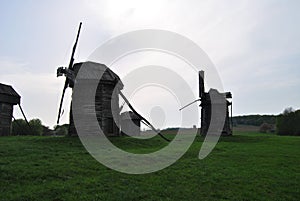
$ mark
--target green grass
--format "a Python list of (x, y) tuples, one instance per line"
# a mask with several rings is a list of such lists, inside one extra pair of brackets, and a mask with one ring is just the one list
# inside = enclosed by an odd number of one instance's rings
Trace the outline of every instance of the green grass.
[[(117, 172), (102, 165), (92, 158), (85, 150), (78, 138), (62, 137), (34, 137), (30, 136), (0, 137), (0, 200), (6, 201), (13, 200), (54, 200), (58, 201), (63, 200), (163, 200), (293, 200), (300, 200), (300, 138), (270, 135), (246, 132), (237, 132), (234, 136), (222, 138), (211, 154), (203, 160), (198, 160), (198, 155), (203, 139), (198, 136), (189, 150), (179, 161), (167, 168), (158, 172), (142, 175), (130, 175)], [(130, 151), (139, 153), (150, 152), (166, 145), (159, 137), (141, 142), (125, 138), (111, 138), (116, 145)]]

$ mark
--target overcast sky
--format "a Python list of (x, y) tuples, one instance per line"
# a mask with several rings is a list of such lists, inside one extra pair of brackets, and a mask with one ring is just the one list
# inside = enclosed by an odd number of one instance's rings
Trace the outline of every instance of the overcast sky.
[[(300, 1), (284, 0), (212, 0), (178, 1), (174, 0), (128, 1), (116, 1), (112, 0), (102, 1), (60, 1), (56, 0), (46, 1), (9, 1), (1, 0), (0, 5), (0, 83), (11, 84), (22, 97), (21, 102), (29, 119), (34, 118), (40, 118), (45, 125), (54, 126), (56, 121), (58, 106), (64, 82), (64, 78), (56, 78), (56, 70), (58, 66), (67, 66), (79, 22), (84, 22), (77, 50), (75, 57), (76, 61), (85, 61), (90, 54), (102, 43), (115, 36), (130, 31), (142, 29), (162, 29), (178, 33), (196, 42), (208, 55), (215, 65), (222, 80), (225, 91), (231, 91), (233, 95), (233, 107), (234, 115), (259, 114), (278, 114), (287, 107), (300, 108), (300, 42), (299, 38), (300, 34)], [(65, 112), (62, 123), (67, 122), (70, 99), (71, 94), (69, 89), (64, 106)], [(147, 108), (141, 108), (141, 104), (136, 103), (138, 108), (145, 116), (149, 116)], [(20, 112), (15, 108), (14, 116), (21, 117)], [(174, 126), (176, 122), (168, 122), (166, 126)], [(160, 98), (164, 92), (159, 91)]]

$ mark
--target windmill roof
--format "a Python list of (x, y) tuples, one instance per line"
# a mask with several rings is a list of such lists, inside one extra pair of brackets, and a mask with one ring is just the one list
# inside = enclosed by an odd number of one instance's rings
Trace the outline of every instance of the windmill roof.
[(125, 111), (127, 112), (123, 112), (121, 115), (121, 119), (125, 120), (128, 119), (136, 120), (140, 120), (140, 117), (139, 117), (134, 113), (131, 111)]
[(20, 101), (21, 96), (14, 90), (12, 86), (8, 85), (7, 85), (0, 83), (0, 102), (4, 102), (13, 104), (17, 104), (21, 102)]
[(14, 90), (12, 86), (8, 85), (7, 85), (0, 83), (0, 94), (3, 94), (16, 97), (20, 97), (20, 95)]
[(104, 64), (88, 61), (87, 62), (83, 62), (74, 64), (74, 69), (76, 77), (77, 79), (77, 75), (80, 69), (80, 74), (78, 78), (78, 79), (82, 79), (99, 80), (100, 77), (98, 76), (101, 76), (101, 81), (108, 81), (116, 83), (119, 83), (123, 88), (123, 84), (120, 79), (119, 76), (110, 69)]

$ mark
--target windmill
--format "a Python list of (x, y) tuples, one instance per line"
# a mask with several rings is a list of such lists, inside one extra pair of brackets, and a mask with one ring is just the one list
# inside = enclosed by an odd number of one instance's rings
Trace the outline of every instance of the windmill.
[[(33, 131), (29, 123), (21, 106), (21, 97), (15, 90), (12, 86), (0, 83), (0, 136), (6, 135), (10, 135), (11, 133), (11, 127), (12, 119), (16, 120), (14, 116), (13, 115), (13, 111), (14, 105), (18, 105), (21, 112), (29, 129), (27, 132), (32, 134)], [(21, 128), (22, 128), (22, 126), (18, 124), (18, 121), (15, 121), (17, 125)]]
[[(119, 95), (129, 107), (138, 119), (143, 123), (154, 131), (161, 137), (167, 141), (171, 141), (166, 138), (146, 119), (135, 110), (132, 105), (129, 101), (121, 91), (123, 88), (123, 84), (117, 74), (116, 74), (104, 64), (97, 63), (89, 61), (74, 64), (74, 56), (77, 45), (82, 23), (80, 22), (78, 31), (76, 39), (72, 52), (70, 62), (67, 68), (63, 67), (59, 67), (57, 70), (57, 77), (64, 75), (66, 78), (60, 102), (57, 120), (58, 125), (62, 114), (62, 108), (65, 92), (68, 87), (72, 88), (74, 87), (75, 79), (80, 69), (81, 68), (88, 67), (90, 70), (89, 74), (97, 75), (101, 71), (102, 76), (100, 80), (92, 78), (87, 76), (88, 81), (85, 87), (89, 88), (89, 85), (95, 81), (98, 85), (95, 96), (95, 109), (98, 122), (104, 134), (108, 136), (119, 136), (123, 134), (120, 130), (120, 123), (121, 117), (120, 113), (122, 109), (119, 106)], [(70, 116), (69, 135), (77, 135), (77, 132), (74, 123), (72, 112), (72, 105), (70, 111)]]
[[(222, 130), (222, 134), (223, 136), (227, 136), (232, 135), (232, 103), (227, 100), (228, 99), (232, 98), (232, 96), (231, 92), (220, 93), (215, 89), (210, 89), (209, 92), (205, 92), (204, 81), (204, 71), (200, 71), (198, 72), (199, 80), (199, 98), (192, 102), (181, 108), (180, 107), (180, 111), (189, 106), (199, 101), (200, 102), (201, 112), (201, 129), (197, 132), (204, 136), (207, 134), (211, 122), (212, 114), (212, 101), (210, 95), (212, 93), (217, 94), (217, 96), (224, 100), (226, 102), (225, 115), (225, 119), (224, 126)], [(230, 105), (231, 112), (231, 116), (229, 119), (229, 107)]]
[[(119, 123), (120, 120), (119, 115), (119, 94), (123, 87), (123, 85), (119, 77), (104, 64), (97, 63), (89, 61), (77, 63), (74, 64), (74, 56), (76, 49), (78, 41), (82, 23), (80, 21), (79, 27), (74, 45), (72, 51), (71, 58), (68, 67), (59, 67), (57, 70), (57, 77), (64, 75), (66, 78), (59, 107), (57, 119), (57, 125), (60, 121), (60, 117), (63, 115), (62, 108), (63, 102), (66, 89), (69, 87), (73, 89), (74, 87), (76, 77), (81, 68), (86, 68), (90, 69), (89, 74), (96, 74), (102, 71), (103, 75), (101, 80), (90, 78), (87, 76), (88, 83), (84, 87), (88, 89), (91, 83), (96, 82), (98, 86), (95, 96), (95, 108), (98, 122), (104, 133), (108, 136), (120, 136)], [(69, 125), (68, 134), (76, 137), (77, 133), (74, 123), (73, 114), (72, 103), (71, 101), (71, 105), (69, 119)], [(114, 91), (115, 87), (117, 87), (116, 94)], [(113, 118), (117, 118), (114, 120)]]

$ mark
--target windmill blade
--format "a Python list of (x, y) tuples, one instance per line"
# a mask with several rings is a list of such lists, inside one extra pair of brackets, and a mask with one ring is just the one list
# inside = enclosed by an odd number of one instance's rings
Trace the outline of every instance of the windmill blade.
[(196, 102), (201, 100), (202, 99), (198, 99), (190, 103), (179, 109), (179, 111), (180, 111), (193, 104), (196, 103)]
[(80, 33), (82, 24), (82, 22), (80, 22), (79, 27), (76, 38), (76, 40), (73, 47), (70, 61), (68, 68), (71, 69), (73, 69), (74, 57), (74, 56), (76, 49)]
[(199, 83), (199, 98), (201, 98), (205, 92), (204, 83), (204, 71), (199, 71), (198, 73), (198, 77), (199, 81), (198, 79)]
[[(72, 51), (71, 57), (68, 68), (69, 69), (73, 70), (74, 56), (76, 49), (79, 37), (82, 24), (82, 22), (80, 22), (79, 27), (76, 38)], [(57, 123), (58, 125), (60, 120), (62, 107), (65, 94), (65, 92), (69, 84), (69, 80), (66, 76), (66, 78), (63, 90), (62, 95), (60, 102), (60, 103), (58, 114)]]
[(62, 97), (61, 97), (59, 109), (58, 114), (57, 123), (58, 125), (60, 120), (61, 114), (61, 113), (63, 102), (66, 89), (67, 88), (65, 84), (65, 87), (63, 89)]

